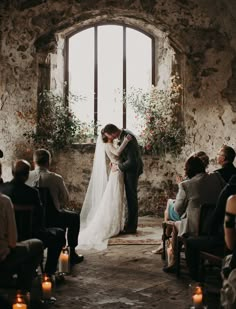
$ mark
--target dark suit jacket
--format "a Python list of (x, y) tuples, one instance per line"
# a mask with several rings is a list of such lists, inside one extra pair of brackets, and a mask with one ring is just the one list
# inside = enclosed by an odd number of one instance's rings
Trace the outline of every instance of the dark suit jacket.
[(43, 223), (44, 217), (43, 208), (40, 199), (39, 195), (38, 190), (29, 186), (25, 184), (19, 183), (13, 180), (9, 182), (6, 182), (0, 185), (0, 192), (10, 197), (12, 201), (13, 204), (17, 204), (34, 205), (33, 214), (33, 233), (37, 233), (40, 230), (44, 228), (44, 221)]
[(139, 147), (137, 140), (133, 133), (128, 130), (122, 130), (120, 138), (120, 142), (121, 142), (125, 139), (123, 138), (129, 134), (132, 136), (132, 140), (130, 141), (122, 152), (120, 156), (121, 163), (119, 163), (119, 169), (123, 172), (137, 173), (137, 177), (138, 176), (143, 173), (143, 164)]
[(229, 183), (225, 185), (225, 186), (221, 192), (217, 202), (216, 208), (212, 217), (211, 228), (211, 233), (221, 235), (219, 236), (224, 237), (224, 233), (223, 228), (225, 213), (227, 199), (232, 195), (236, 194), (236, 175), (233, 175), (229, 181)]
[(221, 177), (228, 183), (232, 176), (236, 174), (236, 168), (232, 163), (228, 163), (226, 164), (221, 168), (214, 171), (220, 173)]

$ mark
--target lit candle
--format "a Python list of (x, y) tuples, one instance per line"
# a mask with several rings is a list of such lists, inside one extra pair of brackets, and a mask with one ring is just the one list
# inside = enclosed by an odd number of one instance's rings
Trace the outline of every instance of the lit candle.
[(27, 305), (22, 303), (15, 303), (17, 304), (13, 304), (13, 309), (27, 309)]
[(196, 306), (201, 306), (202, 304), (203, 297), (202, 293), (198, 293), (200, 294), (194, 294), (192, 298), (193, 298), (193, 304)]
[(202, 294), (202, 288), (199, 286), (198, 285), (195, 289), (195, 294)]
[(68, 249), (63, 249), (60, 255), (59, 262), (59, 272), (64, 273), (68, 273), (69, 271), (69, 253)]
[(52, 283), (50, 282), (48, 277), (45, 277), (43, 282), (42, 283), (42, 289), (43, 299), (49, 299), (51, 297), (52, 287)]
[(16, 309), (27, 309), (27, 305), (23, 302), (23, 299), (19, 296), (17, 294), (16, 299), (16, 303), (12, 305), (14, 306), (11, 308)]

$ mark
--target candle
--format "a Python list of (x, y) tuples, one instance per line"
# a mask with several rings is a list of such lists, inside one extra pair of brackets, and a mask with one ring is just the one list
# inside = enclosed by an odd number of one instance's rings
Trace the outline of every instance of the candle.
[(50, 282), (48, 277), (45, 277), (43, 282), (42, 283), (42, 289), (43, 299), (49, 299), (51, 297), (52, 287), (52, 283)]
[(16, 303), (12, 305), (14, 306), (11, 308), (16, 309), (27, 309), (27, 305), (23, 302), (23, 299), (19, 296), (17, 294), (16, 299)]
[(13, 304), (13, 309), (27, 309), (27, 305), (22, 303), (15, 303), (17, 304)]
[(202, 288), (199, 286), (198, 285), (195, 289), (195, 294), (202, 294)]
[(59, 272), (64, 273), (68, 273), (69, 271), (69, 254), (68, 249), (63, 249), (60, 255), (59, 262)]
[(194, 305), (198, 305), (198, 306), (202, 304), (203, 297), (202, 293), (198, 293), (200, 294), (194, 294), (192, 298), (193, 298), (193, 303)]

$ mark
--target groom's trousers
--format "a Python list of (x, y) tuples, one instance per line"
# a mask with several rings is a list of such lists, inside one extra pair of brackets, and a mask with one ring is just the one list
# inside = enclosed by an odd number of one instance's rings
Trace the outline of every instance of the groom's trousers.
[(126, 223), (126, 227), (125, 227), (127, 230), (136, 231), (138, 222), (138, 199), (137, 194), (138, 178), (137, 173), (124, 173), (124, 179), (126, 195), (127, 202), (128, 214)]

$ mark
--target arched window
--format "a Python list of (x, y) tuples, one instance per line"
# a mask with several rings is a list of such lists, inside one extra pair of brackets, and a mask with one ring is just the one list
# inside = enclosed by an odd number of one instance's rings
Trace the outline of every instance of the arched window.
[(135, 119), (132, 108), (123, 104), (123, 94), (129, 94), (132, 88), (148, 91), (154, 82), (154, 39), (150, 36), (133, 28), (123, 25), (117, 25), (109, 24), (107, 25), (99, 25), (85, 29), (67, 38), (67, 65), (66, 78), (68, 85), (68, 91), (74, 95), (78, 95), (80, 99), (77, 104), (70, 106), (80, 120), (89, 123), (93, 122), (102, 126), (108, 123), (113, 123), (120, 127), (128, 128), (136, 133)]

